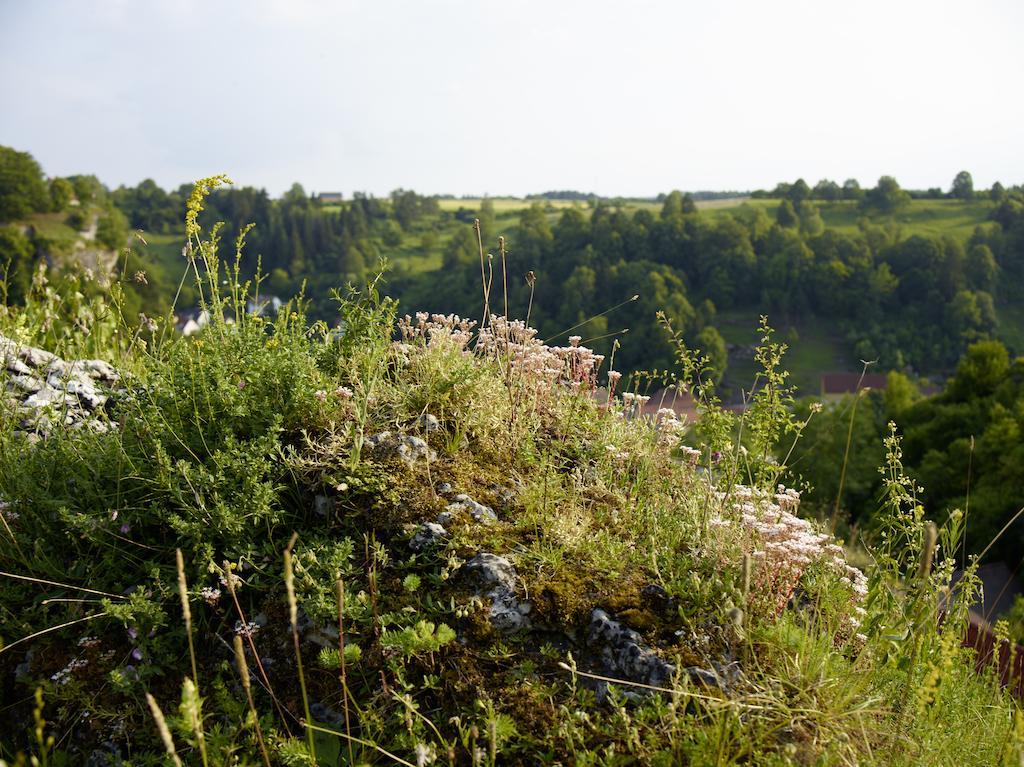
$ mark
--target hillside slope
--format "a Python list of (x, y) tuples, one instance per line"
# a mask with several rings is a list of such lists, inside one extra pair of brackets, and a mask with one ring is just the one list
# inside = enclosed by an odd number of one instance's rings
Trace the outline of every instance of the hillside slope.
[[(715, 408), (691, 351), (678, 345), (676, 357), (703, 410), (698, 430), (667, 408), (645, 416), (645, 401), (576, 338), (550, 347), (522, 323), (489, 316), (483, 326), (455, 316), (396, 316), (397, 306), (370, 287), (339, 302), (344, 333), (308, 323), (295, 305), (269, 320), (244, 313), (244, 287), (225, 275), (192, 217), (191, 246), (209, 278), (197, 285), (215, 320), (195, 339), (109, 335), (105, 365), (51, 356), (33, 346), (34, 305), (3, 317), (4, 408), (0, 424), (0, 682), (7, 707), (0, 754), (57, 752), (53, 763), (187, 764), (1012, 764), (1024, 746), (1024, 719), (990, 672), (979, 675), (961, 644), (969, 599), (947, 599), (963, 518), (955, 513), (940, 529), (925, 523), (901, 468), (897, 438), (888, 442), (887, 513), (875, 548), (848, 552), (831, 535), (799, 516), (799, 493), (779, 486), (773, 448), (803, 430), (789, 413), (780, 350), (765, 327), (757, 354), (765, 384), (742, 419)], [(607, 405), (595, 395), (599, 384), (612, 387)], [(971, 593), (971, 567), (958, 588)]]

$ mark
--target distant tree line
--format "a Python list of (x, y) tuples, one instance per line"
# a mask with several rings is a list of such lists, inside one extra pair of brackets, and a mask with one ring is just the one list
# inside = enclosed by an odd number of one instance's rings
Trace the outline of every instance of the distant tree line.
[[(484, 260), (494, 296), (505, 296), (504, 275), (508, 276), (509, 313), (529, 317), (547, 338), (571, 328), (610, 355), (615, 338), (623, 339), (615, 361), (622, 370), (667, 367), (671, 360), (655, 315), (662, 310), (688, 341), (712, 354), (718, 376), (725, 368), (725, 344), (715, 327), (719, 312), (757, 309), (785, 324), (824, 316), (844, 332), (854, 354), (885, 369), (950, 370), (969, 344), (996, 336), (1000, 304), (1019, 297), (1024, 280), (1024, 191), (993, 187), (990, 219), (966, 240), (924, 235), (902, 237), (886, 216), (907, 206), (910, 196), (892, 177), (882, 177), (874, 188), (862, 190), (852, 178), (841, 186), (823, 181), (812, 189), (802, 180), (776, 187), (777, 207), (740, 206), (726, 215), (708, 216), (698, 212), (694, 195), (675, 191), (662, 196), (660, 213), (592, 199), (590, 206), (553, 211), (539, 201), (522, 211), (514, 225), (503, 223), (508, 259), (504, 273), (499, 262)], [(471, 221), (481, 218), (484, 249), (498, 258), (494, 202), (485, 198), (477, 210), (441, 211), (437, 199), (399, 188), (385, 199), (357, 193), (340, 205), (325, 206), (296, 183), (278, 200), (253, 187), (220, 189), (210, 196), (202, 222), (226, 221), (229, 233), (253, 223), (241, 266), (246, 274), (264, 273), (264, 291), (287, 296), (303, 287), (317, 317), (331, 318), (330, 290), (348, 281), (359, 282), (382, 256), (411, 250), (426, 255), (442, 250), (442, 271), (417, 271), (398, 264), (388, 287), (408, 307), (478, 315), (482, 306), (479, 245)], [(65, 206), (69, 219), (96, 208), (108, 242), (124, 241), (125, 226), (149, 232), (176, 232), (190, 187), (166, 191), (150, 180), (109, 192), (92, 176), (46, 181), (31, 156), (6, 149), (0, 156), (0, 208), (9, 217)], [(827, 230), (817, 204), (834, 196), (856, 200), (862, 215), (857, 232)], [(0, 253), (20, 280), (32, 271), (9, 265), (38, 257), (38, 243), (25, 243), (23, 227), (0, 238)], [(963, 199), (974, 193), (969, 174), (958, 174), (951, 188)], [(602, 312), (638, 294), (639, 298), (609, 313)]]
[(817, 200), (826, 202), (849, 201), (861, 202), (870, 197), (889, 199), (890, 204), (886, 212), (895, 212), (912, 199), (935, 199), (984, 200), (1001, 201), (1007, 190), (997, 180), (989, 190), (975, 190), (971, 174), (967, 171), (961, 171), (955, 176), (948, 191), (935, 187), (924, 190), (902, 190), (892, 176), (882, 176), (873, 190), (863, 190), (856, 178), (844, 180), (842, 186), (830, 179), (822, 179), (812, 188), (801, 178), (792, 183), (780, 182), (773, 190), (755, 190), (750, 196), (756, 199), (788, 199), (794, 204), (804, 200)]
[[(667, 362), (654, 325), (654, 312), (664, 309), (691, 338), (713, 323), (717, 312), (755, 307), (784, 322), (824, 316), (844, 330), (855, 354), (886, 369), (950, 370), (968, 344), (994, 336), (998, 323), (997, 304), (1016, 296), (1024, 274), (1023, 196), (1015, 191), (993, 210), (991, 223), (979, 227), (966, 242), (950, 237), (916, 235), (903, 239), (896, 228), (871, 222), (870, 211), (883, 212), (903, 204), (904, 194), (897, 183), (884, 180), (862, 197), (867, 214), (853, 235), (825, 228), (818, 208), (810, 198), (781, 200), (773, 217), (761, 207), (741, 206), (731, 215), (707, 219), (698, 212), (692, 199), (676, 191), (666, 196), (659, 215), (600, 204), (592, 211), (565, 209), (553, 226), (541, 205), (525, 210), (507, 238), (513, 311), (520, 314), (532, 302), (532, 318), (546, 336), (582, 322), (582, 335), (598, 337), (629, 326), (629, 339), (620, 353), (623, 366), (657, 366)], [(470, 314), (480, 303), (480, 261), (475, 236), (468, 226), (451, 239), (444, 256), (444, 275), (408, 275), (395, 287), (410, 303)], [(606, 316), (586, 319), (638, 292), (639, 301)], [(529, 269), (536, 277), (532, 289), (521, 278)]]

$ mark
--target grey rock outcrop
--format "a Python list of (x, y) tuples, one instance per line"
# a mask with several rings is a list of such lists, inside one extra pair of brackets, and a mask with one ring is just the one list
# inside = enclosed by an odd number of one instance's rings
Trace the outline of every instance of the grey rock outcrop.
[(0, 335), (0, 360), (2, 367), (0, 378), (4, 387), (4, 402), (18, 421), (18, 432), (44, 438), (58, 425), (103, 431), (111, 427), (103, 409), (111, 395), (119, 389), (120, 377), (113, 367), (101, 360), (86, 360), (66, 361), (47, 351), (22, 344)]
[(385, 431), (369, 437), (364, 444), (376, 453), (384, 457), (397, 457), (410, 466), (434, 460), (437, 456), (424, 439), (416, 436)]
[(466, 494), (460, 493), (454, 497), (453, 502), (449, 504), (438, 518), (438, 522), (443, 525), (447, 525), (461, 514), (468, 514), (474, 521), (486, 524), (497, 522), (497, 516), (492, 508), (479, 503)]
[(421, 525), (410, 539), (409, 546), (413, 551), (420, 552), (429, 550), (435, 548), (442, 543), (447, 536), (447, 531), (440, 524), (433, 522), (428, 522)]
[(486, 552), (477, 555), (464, 564), (460, 570), (476, 585), (478, 595), (491, 599), (489, 618), (493, 627), (501, 632), (510, 633), (529, 628), (530, 624), (529, 615), (533, 608), (529, 601), (519, 599), (516, 595), (519, 578), (513, 565), (505, 558)]
[(638, 633), (612, 618), (601, 608), (592, 611), (587, 638), (588, 645), (599, 652), (604, 667), (613, 676), (618, 676), (626, 680), (656, 687), (669, 687), (676, 672), (675, 666), (661, 658), (646, 644)]

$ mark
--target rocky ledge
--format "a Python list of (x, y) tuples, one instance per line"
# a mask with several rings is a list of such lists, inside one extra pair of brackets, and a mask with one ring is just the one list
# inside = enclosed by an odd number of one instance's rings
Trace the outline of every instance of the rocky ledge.
[(111, 395), (119, 388), (120, 376), (111, 365), (101, 360), (84, 360), (68, 361), (44, 350), (22, 344), (0, 335), (0, 381), (3, 385), (3, 406), (6, 416), (16, 418), (16, 431), (33, 439), (45, 438), (56, 426), (63, 425), (72, 428), (90, 428), (101, 432), (110, 426), (105, 411)]

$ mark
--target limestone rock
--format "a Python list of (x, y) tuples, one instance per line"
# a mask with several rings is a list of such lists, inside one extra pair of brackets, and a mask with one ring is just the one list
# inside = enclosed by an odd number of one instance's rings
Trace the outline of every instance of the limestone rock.
[(506, 558), (485, 552), (477, 555), (463, 565), (462, 570), (477, 586), (477, 594), (491, 599), (489, 618), (493, 627), (501, 632), (510, 633), (529, 628), (532, 605), (528, 600), (520, 600), (515, 594), (519, 579), (514, 567)]
[(675, 666), (661, 658), (646, 644), (638, 633), (610, 617), (607, 612), (599, 608), (592, 611), (587, 639), (589, 647), (599, 650), (601, 659), (609, 675), (623, 678), (627, 680), (657, 687), (669, 686), (675, 673)]
[(101, 412), (120, 379), (118, 373), (107, 363), (100, 360), (67, 361), (47, 351), (23, 345), (0, 335), (0, 356), (3, 362), (0, 378), (4, 381), (5, 403), (18, 416), (21, 435), (32, 442), (31, 435), (46, 437), (57, 424), (101, 432), (108, 430), (110, 425)]
[(440, 429), (440, 423), (437, 417), (429, 413), (424, 413), (418, 418), (417, 423), (420, 429), (424, 432), (429, 434)]
[(436, 454), (422, 438), (406, 434), (383, 431), (366, 439), (365, 444), (371, 449), (385, 457), (397, 457), (407, 464), (411, 466), (436, 459)]
[(410, 540), (409, 545), (410, 549), (417, 552), (425, 551), (437, 547), (447, 536), (447, 532), (444, 527), (437, 523), (432, 522), (428, 522), (421, 525)]
[[(453, 502), (448, 505), (443, 515), (450, 521), (461, 513), (468, 513), (474, 521), (486, 524), (497, 522), (498, 518), (492, 508), (479, 503), (466, 494), (459, 494), (454, 497)], [(439, 518), (440, 524), (447, 524)]]

